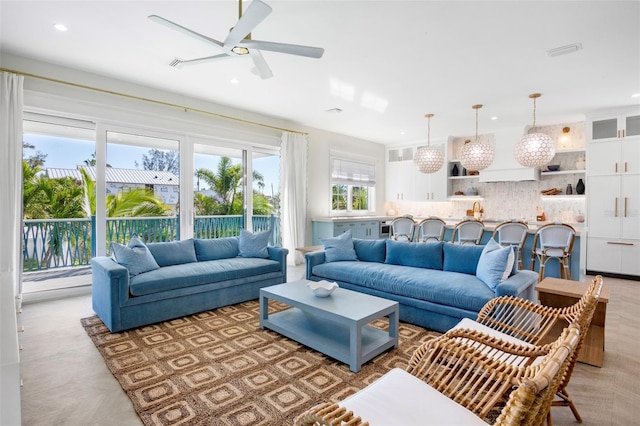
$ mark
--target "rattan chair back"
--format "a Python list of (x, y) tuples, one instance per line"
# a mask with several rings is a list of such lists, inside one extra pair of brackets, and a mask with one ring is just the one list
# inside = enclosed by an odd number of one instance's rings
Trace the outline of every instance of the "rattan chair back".
[(419, 222), (417, 226), (418, 230), (418, 242), (443, 241), (446, 227), (445, 221), (440, 218), (436, 217), (429, 217)]
[(474, 219), (466, 219), (457, 223), (452, 233), (451, 242), (461, 244), (480, 244), (481, 242), (484, 231), (484, 223)]
[(411, 216), (401, 216), (393, 219), (390, 225), (390, 238), (395, 240), (404, 241), (413, 241), (416, 225), (416, 223)]

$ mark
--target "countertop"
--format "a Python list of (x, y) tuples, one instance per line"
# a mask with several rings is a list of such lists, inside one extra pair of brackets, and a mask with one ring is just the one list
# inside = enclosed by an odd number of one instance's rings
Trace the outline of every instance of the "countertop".
[[(325, 217), (313, 218), (312, 221), (321, 222), (339, 222), (362, 221), (372, 220), (377, 221), (391, 221), (396, 217), (384, 216), (336, 216), (334, 217)], [(501, 219), (487, 218), (482, 220), (486, 230), (493, 231), (497, 225), (508, 219)], [(530, 233), (535, 233), (539, 227), (545, 224), (551, 223), (554, 221), (546, 221), (542, 222), (538, 221), (527, 221)], [(580, 223), (574, 222), (567, 223), (576, 229), (576, 235), (578, 236), (586, 229), (584, 222)], [(446, 224), (447, 228), (452, 229), (463, 218), (452, 218), (443, 218)], [(414, 216), (413, 219), (418, 222), (427, 217), (418, 217)]]

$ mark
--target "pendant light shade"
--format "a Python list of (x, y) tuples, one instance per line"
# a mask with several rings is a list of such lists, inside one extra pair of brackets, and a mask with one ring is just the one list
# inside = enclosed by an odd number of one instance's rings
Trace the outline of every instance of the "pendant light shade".
[(419, 171), (426, 174), (437, 172), (442, 166), (444, 161), (444, 157), (442, 153), (438, 148), (430, 146), (430, 119), (435, 114), (426, 114), (425, 116), (428, 120), (428, 129), (427, 146), (419, 147), (414, 158), (414, 161)]
[(535, 133), (535, 126), (536, 99), (542, 95), (537, 93), (529, 96), (534, 101), (533, 118), (533, 125), (529, 133), (523, 136), (516, 146), (514, 154), (515, 158), (522, 166), (529, 167), (542, 167), (547, 165), (553, 158), (555, 154), (555, 142), (550, 136), (542, 133)]
[(462, 147), (459, 160), (463, 167), (471, 171), (477, 171), (482, 170), (490, 166), (493, 161), (495, 154), (495, 148), (491, 143), (480, 141), (478, 137), (478, 111), (483, 105), (475, 105), (471, 107), (476, 110), (476, 133), (474, 142), (467, 143)]

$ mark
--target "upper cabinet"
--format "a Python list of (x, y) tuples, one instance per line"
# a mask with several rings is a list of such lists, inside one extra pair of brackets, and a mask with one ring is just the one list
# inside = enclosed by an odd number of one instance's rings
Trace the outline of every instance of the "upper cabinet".
[(640, 114), (629, 112), (616, 114), (610, 114), (597, 117), (591, 121), (590, 132), (590, 140), (595, 141), (614, 140), (623, 139), (627, 137), (640, 136)]
[[(385, 190), (386, 200), (391, 202), (406, 201), (442, 201), (446, 200), (446, 162), (440, 170), (432, 174), (426, 174), (419, 172), (413, 160), (416, 151), (419, 146), (391, 147), (387, 149), (387, 156), (385, 176)], [(431, 142), (431, 146), (438, 147), (445, 154), (444, 144)]]

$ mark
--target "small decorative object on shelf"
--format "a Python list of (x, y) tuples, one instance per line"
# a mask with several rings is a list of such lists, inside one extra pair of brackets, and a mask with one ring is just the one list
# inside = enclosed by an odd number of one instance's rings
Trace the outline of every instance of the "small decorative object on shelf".
[(584, 194), (585, 192), (585, 185), (583, 181), (583, 179), (579, 179), (579, 180), (576, 186), (576, 193), (580, 195)]
[(584, 170), (586, 165), (586, 161), (584, 157), (579, 157), (576, 161), (576, 162), (575, 166), (577, 170)]
[(568, 184), (566, 188), (565, 193), (567, 195), (572, 195), (573, 193), (572, 185), (570, 184)]
[(456, 165), (455, 163), (451, 171), (451, 176), (457, 176), (459, 175), (459, 171), (457, 163)]

